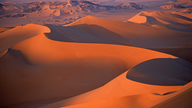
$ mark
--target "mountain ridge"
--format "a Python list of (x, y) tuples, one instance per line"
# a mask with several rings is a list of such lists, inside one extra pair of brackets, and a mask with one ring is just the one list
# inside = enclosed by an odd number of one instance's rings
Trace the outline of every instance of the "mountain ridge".
[[(58, 2), (53, 2), (41, 1), (37, 1), (26, 4), (19, 5), (7, 4), (5, 5), (1, 3), (0, 8), (1, 9), (0, 11), (3, 12), (13, 10), (11, 7), (15, 6), (14, 7), (15, 10), (19, 9), (22, 11), (18, 14), (23, 14), (21, 15), (17, 15), (17, 17), (29, 16), (28, 15), (28, 14), (35, 13), (37, 14), (34, 16), (44, 16), (46, 15), (42, 15), (39, 13), (47, 13), (46, 16), (53, 16), (66, 15), (72, 15), (81, 12), (102, 11), (114, 10), (133, 10), (144, 9), (149, 8), (145, 6), (140, 4), (131, 2), (129, 3), (124, 3), (117, 5), (113, 6), (109, 5), (101, 5), (93, 3), (89, 1), (85, 1), (69, 0), (70, 1)], [(9, 17), (14, 18), (12, 14), (5, 14), (7, 15), (0, 16), (0, 18), (5, 18)], [(54, 13), (57, 12), (57, 14)], [(10, 7), (10, 10), (9, 8)], [(19, 7), (21, 8), (18, 8)], [(46, 12), (43, 12), (44, 11)]]

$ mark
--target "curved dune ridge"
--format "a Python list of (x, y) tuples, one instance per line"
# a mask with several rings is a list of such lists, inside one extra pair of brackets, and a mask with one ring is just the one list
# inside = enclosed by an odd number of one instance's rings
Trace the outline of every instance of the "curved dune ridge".
[[(188, 61), (192, 62), (191, 54), (192, 52), (191, 48), (192, 44), (191, 43), (191, 39), (192, 33), (178, 31), (174, 31), (166, 28), (156, 28), (146, 25), (142, 25), (140, 24), (127, 22), (127, 23), (123, 22), (113, 21), (106, 20), (91, 16), (87, 16), (85, 17), (80, 19), (68, 25), (65, 25), (65, 28), (58, 30), (61, 32), (67, 31), (69, 35), (73, 35), (73, 40), (68, 40), (71, 41), (86, 42), (99, 43), (116, 44), (120, 45), (133, 46), (151, 49), (174, 55), (178, 57), (182, 58)], [(51, 38), (57, 40), (63, 40), (59, 37), (57, 38)], [(149, 13), (143, 13), (146, 14), (151, 14)], [(160, 17), (161, 13), (159, 16)], [(75, 32), (78, 31), (77, 33)]]
[[(50, 29), (44, 26), (42, 26), (34, 24), (29, 24), (23, 27), (21, 26), (18, 26), (12, 29), (6, 31), (0, 34), (0, 57), (6, 52), (8, 48), (9, 48), (17, 43), (29, 38), (34, 36), (35, 35), (41, 34), (44, 33), (49, 33), (50, 31)], [(4, 53), (1, 53), (2, 52)]]
[[(112, 41), (117, 44), (124, 45), (130, 45), (140, 47), (149, 48), (176, 47), (187, 46), (191, 46), (191, 42), (187, 41), (192, 35), (191, 33), (187, 33), (169, 30), (170, 29), (163, 29), (159, 28), (159, 29), (152, 27), (144, 25), (132, 23), (128, 23), (115, 21), (111, 21), (98, 18), (91, 16), (87, 16), (85, 17), (80, 19), (75, 22), (68, 25), (64, 25), (67, 27), (75, 28), (79, 30), (85, 31), (92, 35), (95, 35), (108, 40)], [(73, 32), (67, 31), (74, 36), (78, 34), (71, 33)], [(102, 33), (98, 32), (102, 30)]]
[[(160, 107), (163, 105), (168, 105), (171, 99), (172, 103), (177, 102), (179, 96), (183, 96), (182, 100), (187, 100), (191, 99), (190, 94), (190, 90), (191, 84), (189, 83), (192, 79), (192, 65), (190, 62), (190, 56), (186, 57), (184, 53), (177, 53), (181, 50), (189, 51), (191, 44), (191, 33), (182, 32), (159, 28), (150, 27), (150, 26), (133, 23), (112, 21), (105, 20), (91, 16), (87, 16), (71, 24), (64, 26), (56, 26), (50, 25), (42, 26), (33, 24), (29, 24), (25, 26), (19, 26), (1, 33), (0, 36), (0, 50), (4, 52), (0, 58), (0, 101), (1, 99), (0, 107), (11, 107), (15, 108), (30, 107), (55, 108), (63, 107), (70, 108), (118, 108), (125, 108), (130, 107), (137, 108)], [(180, 101), (179, 105), (186, 105), (188, 101)], [(177, 55), (181, 58), (171, 55), (172, 53)], [(171, 54), (162, 53), (164, 51)], [(160, 52), (152, 50), (159, 50)]]
[(162, 28), (168, 28), (174, 30), (187, 32), (191, 32), (192, 31), (191, 27), (192, 23), (192, 19), (185, 16), (180, 15), (175, 13), (175, 14), (163, 11), (160, 11), (148, 12), (143, 11), (139, 13), (133, 17), (126, 21), (137, 23), (140, 23), (153, 26), (153, 27)]

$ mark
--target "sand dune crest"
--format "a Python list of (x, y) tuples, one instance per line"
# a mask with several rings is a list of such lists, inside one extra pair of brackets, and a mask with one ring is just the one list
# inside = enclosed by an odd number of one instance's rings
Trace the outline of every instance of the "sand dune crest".
[[(5, 51), (9, 48), (17, 43), (18, 43), (24, 40), (37, 35), (44, 33), (49, 33), (50, 31), (50, 29), (44, 26), (42, 26), (34, 24), (29, 24), (25, 26), (19, 26), (12, 29), (6, 31), (0, 34), (0, 52), (4, 52)], [(0, 54), (1, 56), (4, 54)]]

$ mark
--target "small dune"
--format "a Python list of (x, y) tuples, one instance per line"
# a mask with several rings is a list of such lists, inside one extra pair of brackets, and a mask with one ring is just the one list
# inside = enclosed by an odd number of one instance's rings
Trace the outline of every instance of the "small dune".
[(172, 13), (161, 11), (147, 12), (143, 11), (141, 12), (128, 20), (126, 21), (137, 23), (144, 24), (159, 28), (166, 28), (177, 31), (190, 32), (191, 32), (192, 28), (191, 30), (192, 19), (189, 17), (185, 15), (185, 16), (180, 15), (175, 13), (174, 14)]

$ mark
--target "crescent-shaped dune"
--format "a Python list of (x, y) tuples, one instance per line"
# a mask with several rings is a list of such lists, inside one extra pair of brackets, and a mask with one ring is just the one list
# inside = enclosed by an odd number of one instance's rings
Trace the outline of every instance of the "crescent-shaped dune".
[[(147, 12), (143, 11), (139, 13), (135, 16), (128, 20), (129, 21), (139, 23), (140, 19), (144, 21), (140, 23), (150, 23), (151, 20), (146, 18), (148, 17), (146, 16), (155, 17), (153, 18), (158, 20), (156, 21), (160, 20), (159, 21), (161, 20), (165, 22), (166, 25), (166, 21), (168, 23), (173, 23), (173, 22), (177, 23), (186, 24), (190, 24), (192, 20), (191, 19), (180, 15), (169, 13), (170, 12), (161, 11)], [(138, 17), (139, 19), (139, 20), (137, 19)], [(154, 22), (157, 23), (159, 22)]]
[(159, 28), (167, 28), (172, 30), (188, 32), (191, 32), (192, 30), (190, 25), (192, 24), (192, 19), (187, 17), (187, 15), (183, 16), (175, 13), (175, 14), (167, 12), (161, 11), (147, 12), (143, 11), (139, 13), (133, 17), (126, 21), (137, 23), (144, 24)]
[[(91, 16), (87, 16), (76, 21), (76, 22), (63, 26), (46, 25), (42, 26), (33, 24), (29, 24), (25, 26), (19, 26), (1, 33), (0, 36), (0, 49), (1, 53), (0, 62), (0, 107), (11, 107), (15, 108), (30, 107), (55, 108), (63, 107), (70, 108), (99, 108), (122, 108), (131, 107), (135, 108), (160, 107), (168, 104), (170, 99), (172, 103), (177, 102), (177, 96), (183, 96), (183, 100), (190, 99), (190, 92), (184, 92), (190, 90), (192, 77), (192, 70), (191, 57), (183, 53), (177, 53), (181, 50), (192, 53), (187, 48), (191, 48), (192, 33), (172, 30), (165, 28), (155, 28), (147, 25), (125, 22), (109, 21)], [(179, 105), (189, 104), (184, 101), (181, 101)], [(161, 13), (158, 17), (162, 16)], [(168, 54), (161, 52), (167, 52)]]

